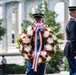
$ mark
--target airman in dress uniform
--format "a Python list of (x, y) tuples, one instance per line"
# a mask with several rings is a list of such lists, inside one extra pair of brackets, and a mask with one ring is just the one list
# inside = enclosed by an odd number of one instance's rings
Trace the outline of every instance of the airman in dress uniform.
[(70, 19), (66, 27), (66, 32), (67, 40), (64, 50), (64, 54), (66, 57), (68, 61), (69, 65), (70, 75), (76, 75), (76, 0), (70, 0), (70, 3), (68, 9), (69, 7), (69, 11)]
[[(37, 70), (38, 68), (37, 72), (33, 70), (35, 69), (32, 68), (32, 62), (28, 62), (27, 60), (27, 67), (26, 72), (27, 70), (27, 75), (44, 75), (45, 65), (45, 63), (41, 63), (39, 64)], [(36, 13), (38, 14), (33, 14), (35, 22), (36, 27), (40, 27), (40, 23), (43, 21), (42, 18), (44, 15), (40, 13)], [(37, 48), (39, 48), (40, 44), (39, 45), (38, 43)], [(37, 34), (39, 37), (38, 31)], [(39, 40), (39, 38), (37, 39)], [(39, 43), (39, 41), (37, 42)], [(43, 25), (43, 27), (44, 27), (44, 26)], [(32, 45), (33, 45), (33, 44), (32, 43)], [(35, 64), (34, 63), (34, 65), (35, 65)]]

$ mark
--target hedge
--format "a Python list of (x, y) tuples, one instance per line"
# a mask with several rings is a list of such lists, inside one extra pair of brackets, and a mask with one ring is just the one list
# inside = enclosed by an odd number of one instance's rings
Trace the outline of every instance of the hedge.
[(24, 66), (22, 66), (14, 64), (8, 64), (7, 67), (6, 71), (8, 75), (9, 74), (24, 74), (26, 70), (26, 67)]

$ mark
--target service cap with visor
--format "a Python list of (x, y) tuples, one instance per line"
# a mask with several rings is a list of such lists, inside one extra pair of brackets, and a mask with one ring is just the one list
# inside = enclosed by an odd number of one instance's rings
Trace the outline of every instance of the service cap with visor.
[(76, 11), (76, 0), (70, 0), (69, 2), (69, 6), (68, 9), (69, 7), (69, 11)]

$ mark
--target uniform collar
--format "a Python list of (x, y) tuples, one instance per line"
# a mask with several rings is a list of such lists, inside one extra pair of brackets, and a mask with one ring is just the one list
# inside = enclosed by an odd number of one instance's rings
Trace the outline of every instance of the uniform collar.
[(71, 21), (75, 21), (76, 23), (76, 19), (72, 17), (70, 19)]
[(75, 22), (76, 20), (76, 19), (72, 17), (71, 17)]

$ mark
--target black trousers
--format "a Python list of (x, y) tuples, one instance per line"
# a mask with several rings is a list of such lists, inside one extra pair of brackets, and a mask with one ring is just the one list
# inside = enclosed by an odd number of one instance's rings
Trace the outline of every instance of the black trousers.
[(32, 70), (31, 68), (30, 71), (26, 74), (29, 75), (44, 75), (45, 65), (45, 63), (41, 63), (38, 67), (38, 72), (34, 72), (33, 68)]
[(3, 75), (6, 74), (6, 64), (2, 64), (2, 73)]

